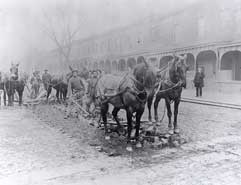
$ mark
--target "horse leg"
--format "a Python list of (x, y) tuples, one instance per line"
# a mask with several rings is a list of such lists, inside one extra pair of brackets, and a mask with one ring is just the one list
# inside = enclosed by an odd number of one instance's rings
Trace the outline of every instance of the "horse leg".
[(18, 92), (19, 100), (19, 106), (23, 105), (22, 104), (22, 101), (23, 91), (19, 90)]
[(108, 136), (107, 120), (107, 116), (108, 108), (109, 107), (108, 103), (104, 103), (102, 104), (101, 105), (101, 114), (104, 125), (105, 133), (105, 139), (108, 140), (110, 139), (110, 136)]
[(142, 109), (137, 111), (136, 114), (136, 131), (135, 135), (136, 141), (136, 146), (137, 148), (141, 148), (142, 146), (142, 145), (139, 139), (139, 134), (140, 126), (141, 118), (143, 114), (144, 110), (144, 108)]
[(58, 87), (56, 90), (56, 94), (57, 102), (60, 103), (59, 97), (60, 91), (60, 89)]
[(122, 132), (123, 130), (123, 129), (121, 125), (117, 116), (118, 112), (119, 112), (120, 108), (117, 108), (115, 106), (112, 112), (113, 117), (117, 124), (117, 130), (119, 135), (122, 135), (120, 134), (124, 132)]
[(67, 88), (63, 87), (63, 99), (65, 102), (67, 95)]
[(157, 96), (155, 101), (154, 104), (154, 112), (155, 122), (157, 123), (159, 120), (158, 115), (158, 111), (157, 113), (158, 109), (158, 106), (161, 99), (161, 97)]
[(127, 109), (126, 108), (127, 122), (128, 126), (127, 133), (128, 131), (127, 136), (127, 145), (126, 149), (127, 151), (131, 152), (133, 151), (130, 141), (131, 143), (131, 139), (132, 125), (132, 111), (131, 111)]
[(8, 97), (8, 106), (11, 106), (12, 104), (12, 96), (9, 92)]
[(4, 102), (4, 106), (6, 106), (6, 91), (4, 90), (3, 96)]
[(49, 96), (51, 93), (52, 89), (53, 88), (49, 86), (47, 89), (47, 95), (46, 100), (48, 101)]
[(150, 94), (147, 99), (148, 115), (148, 118), (149, 122), (152, 122), (152, 118), (151, 109), (153, 98), (152, 94), (151, 96)]
[(174, 133), (177, 133), (178, 135), (179, 131), (177, 124), (177, 119), (178, 111), (180, 100), (180, 99), (176, 100), (175, 99), (174, 106), (174, 123), (173, 121), (174, 129)]
[(167, 115), (169, 120), (168, 125), (168, 130), (170, 131), (167, 131), (171, 134), (173, 134), (172, 125), (171, 119), (172, 115), (171, 109), (170, 100), (169, 98), (165, 98), (165, 100), (167, 111)]

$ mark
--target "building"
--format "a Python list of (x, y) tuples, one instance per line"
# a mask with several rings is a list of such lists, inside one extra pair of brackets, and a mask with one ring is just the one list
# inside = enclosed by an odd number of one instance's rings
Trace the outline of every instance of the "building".
[(108, 73), (125, 71), (134, 66), (138, 61), (138, 57), (143, 56), (153, 65), (159, 68), (164, 67), (171, 58), (172, 53), (181, 54), (188, 54), (187, 62), (190, 66), (190, 70), (188, 76), (189, 80), (193, 79), (194, 72), (198, 65), (204, 67), (206, 76), (206, 84), (219, 89), (228, 91), (231, 87), (237, 91), (241, 91), (241, 24), (241, 0), (233, 0), (232, 3), (228, 0), (206, 0), (192, 5), (172, 14), (163, 17), (153, 16), (146, 19), (140, 22), (102, 34), (98, 35), (75, 42), (71, 56), (71, 65), (78, 67), (84, 65), (91, 69), (99, 68)]

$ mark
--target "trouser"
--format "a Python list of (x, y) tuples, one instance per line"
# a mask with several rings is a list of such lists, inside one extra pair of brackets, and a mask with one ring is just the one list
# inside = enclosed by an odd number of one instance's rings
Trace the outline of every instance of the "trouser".
[(202, 96), (202, 87), (196, 87), (196, 94), (197, 98), (198, 96)]
[(47, 92), (49, 85), (49, 83), (44, 83), (44, 88)]
[(33, 98), (37, 98), (38, 94), (39, 96), (39, 92), (40, 86), (37, 84), (33, 84), (32, 86), (32, 90), (31, 97)]

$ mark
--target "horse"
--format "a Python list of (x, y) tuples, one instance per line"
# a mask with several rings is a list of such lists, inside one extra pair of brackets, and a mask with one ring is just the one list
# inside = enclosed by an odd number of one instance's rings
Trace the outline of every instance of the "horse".
[[(186, 88), (186, 73), (188, 69), (188, 67), (186, 63), (186, 54), (183, 58), (183, 56), (175, 56), (174, 54), (172, 62), (171, 60), (164, 70), (165, 74), (158, 84), (156, 85), (155, 89), (150, 95), (147, 100), (149, 116), (149, 121), (152, 121), (151, 111), (151, 107), (154, 100), (154, 112), (156, 124), (158, 121), (158, 115), (157, 111), (159, 102), (164, 97), (167, 110), (167, 115), (169, 120), (168, 125), (169, 133), (171, 134), (175, 133), (179, 133), (179, 130), (177, 124), (177, 118), (179, 105), (183, 88)], [(172, 126), (171, 117), (172, 117), (171, 106), (172, 100), (174, 103), (174, 121)], [(174, 125), (174, 130), (173, 128)]]
[(47, 102), (50, 94), (51, 94), (52, 90), (53, 87), (56, 91), (56, 97), (58, 102), (61, 102), (59, 101), (64, 100), (65, 102), (67, 95), (67, 91), (68, 87), (67, 82), (64, 81), (63, 77), (52, 76), (52, 77), (49, 84), (48, 83), (47, 92)]
[(13, 106), (14, 99), (14, 95), (15, 91), (17, 91), (19, 99), (19, 105), (22, 105), (22, 101), (23, 93), (26, 82), (26, 76), (19, 77), (18, 72), (18, 68), (19, 64), (12, 64), (12, 65), (10, 69), (10, 75), (6, 76), (4, 80), (4, 87), (6, 91), (6, 93), (8, 97), (8, 106)]
[[(66, 76), (52, 76), (50, 83), (48, 86), (47, 91), (47, 102), (49, 97), (49, 96), (51, 93), (53, 87), (56, 91), (56, 97), (58, 102), (61, 102), (59, 101), (63, 100), (65, 101), (67, 97), (68, 87), (68, 82), (69, 80), (72, 76), (72, 72), (68, 73), (67, 72)], [(88, 78), (88, 75), (85, 73), (78, 71), (78, 76), (85, 82), (84, 78)], [(72, 70), (74, 70), (71, 67), (69, 68)], [(84, 85), (86, 86), (85, 83)]]
[(127, 130), (127, 151), (133, 151), (130, 141), (131, 141), (132, 123), (132, 119), (135, 112), (136, 124), (135, 126), (136, 130), (135, 135), (136, 143), (136, 147), (142, 147), (139, 137), (140, 122), (144, 111), (146, 102), (148, 96), (148, 92), (152, 92), (149, 90), (154, 86), (155, 82), (155, 75), (153, 71), (145, 60), (141, 63), (136, 65), (132, 73), (127, 73), (124, 77), (111, 75), (111, 74), (102, 75), (98, 81), (96, 87), (96, 93), (100, 103), (101, 115), (104, 124), (105, 136), (106, 139), (111, 139), (108, 135), (107, 120), (107, 116), (109, 105), (111, 103), (114, 107), (112, 114), (118, 126), (119, 130), (121, 127), (117, 117), (118, 111), (123, 108), (126, 112), (127, 122), (128, 127)]

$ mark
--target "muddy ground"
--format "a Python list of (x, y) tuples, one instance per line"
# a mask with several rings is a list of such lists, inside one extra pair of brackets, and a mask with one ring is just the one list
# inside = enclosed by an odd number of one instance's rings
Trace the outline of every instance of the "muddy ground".
[[(119, 137), (115, 132), (111, 136), (111, 140), (107, 141), (104, 138), (104, 131), (96, 126), (92, 121), (81, 118), (66, 118), (66, 114), (59, 108), (63, 105), (53, 104), (50, 105), (44, 104), (33, 107), (1, 107), (0, 114), (0, 133), (1, 137), (0, 142), (0, 184), (36, 185), (97, 184), (121, 184), (125, 185), (134, 184), (163, 184), (168, 185), (179, 184), (239, 184), (241, 176), (240, 167), (241, 169), (241, 112), (237, 110), (217, 108), (185, 103), (181, 103), (178, 118), (180, 129), (180, 137), (186, 141), (179, 146), (153, 147), (152, 142), (146, 142), (141, 150), (134, 148), (134, 151), (130, 153), (125, 150), (126, 142), (126, 137), (123, 136)], [(167, 119), (166, 116), (158, 129), (165, 133), (167, 129)], [(163, 110), (163, 104), (161, 104), (159, 112), (161, 117)], [(143, 120), (147, 118), (146, 111)], [(124, 118), (123, 113), (119, 116)]]
[[(105, 140), (103, 126), (101, 128), (97, 127), (98, 117), (94, 121), (90, 119), (85, 119), (81, 117), (77, 118), (70, 117), (66, 119), (66, 114), (63, 110), (64, 105), (55, 104), (50, 106), (45, 104), (37, 106), (33, 109), (32, 109), (35, 116), (44, 121), (44, 123), (58, 130), (63, 134), (67, 135), (71, 138), (73, 138), (83, 145), (87, 145), (93, 147), (97, 152), (101, 152), (108, 156), (113, 156), (132, 157), (134, 166), (148, 165), (152, 163), (167, 161), (170, 159), (177, 158), (185, 153), (181, 146), (186, 143), (194, 143), (199, 141), (203, 141), (207, 142), (215, 138), (241, 134), (241, 113), (237, 110), (217, 108), (218, 107), (210, 107), (191, 104), (183, 103), (180, 106), (178, 121), (179, 122), (181, 143), (176, 145), (156, 146), (151, 142), (144, 141), (142, 149), (135, 148), (133, 143), (134, 150), (132, 153), (126, 152), (126, 136), (120, 136), (115, 132), (111, 132), (111, 140)], [(167, 133), (167, 116), (165, 116), (163, 122), (159, 124), (158, 129), (163, 134)], [(162, 101), (159, 108), (160, 118), (164, 111), (164, 106)], [(125, 112), (121, 111), (119, 114), (119, 118), (125, 120)], [(163, 153), (163, 158), (161, 157), (157, 159), (150, 157), (161, 153)], [(142, 127), (147, 128), (151, 126), (149, 124), (142, 123)], [(147, 120), (147, 109), (143, 116), (143, 120)], [(166, 152), (171, 152), (167, 156)], [(62, 107), (62, 111), (58, 109)]]

